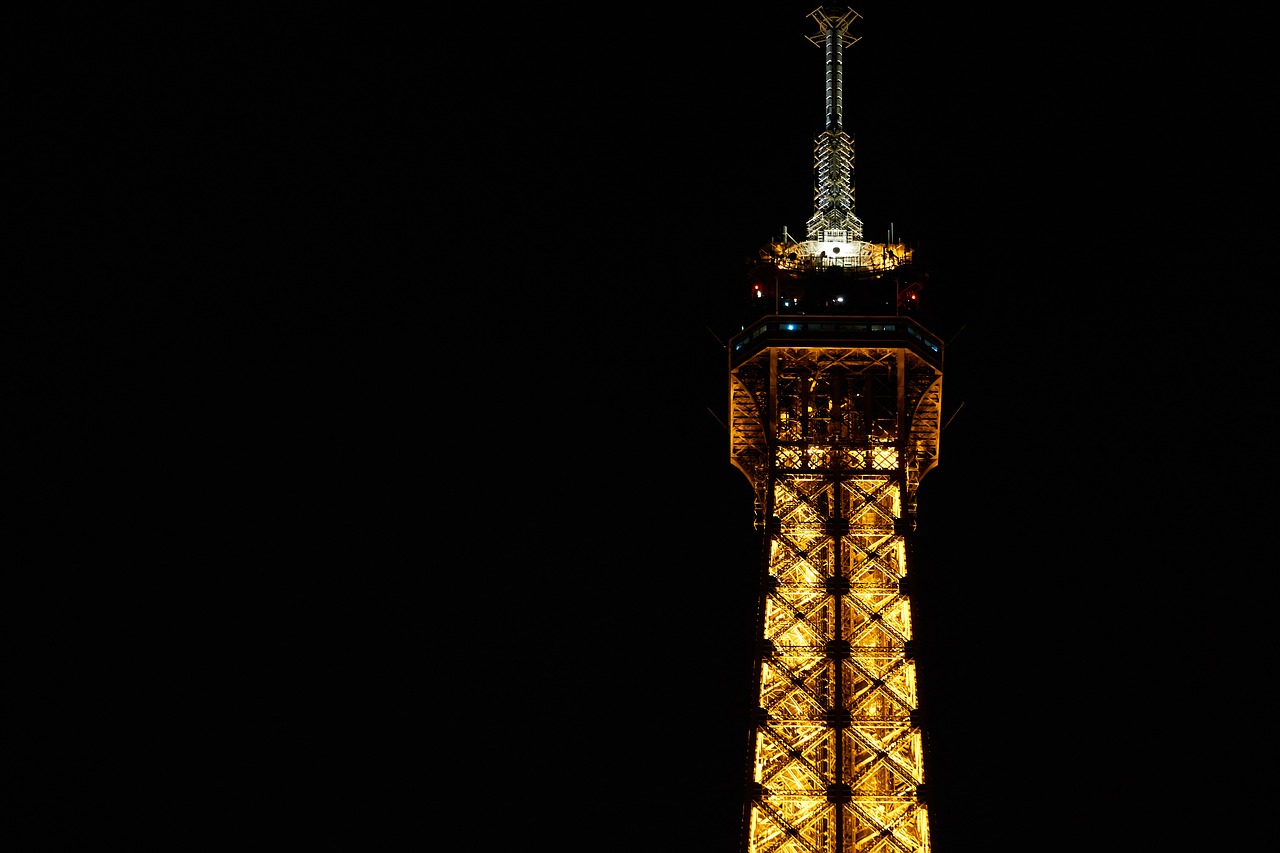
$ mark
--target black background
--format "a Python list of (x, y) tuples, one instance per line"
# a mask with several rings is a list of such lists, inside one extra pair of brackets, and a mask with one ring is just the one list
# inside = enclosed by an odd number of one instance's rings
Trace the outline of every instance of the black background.
[[(346, 838), (368, 850), (423, 844), (447, 825), (476, 848), (735, 850), (756, 560), (750, 489), (728, 462), (725, 350), (749, 255), (784, 226), (798, 238), (812, 212), (812, 142), (823, 126), (823, 62), (808, 4), (776, 3), (678, 11), (566, 9), (382, 15), (314, 5), (247, 16), (183, 12), (166, 19), (56, 21), (40, 31), (29, 72), (32, 145), (21, 234), (34, 259), (15, 373), (34, 484), (24, 500), (38, 538), (31, 567), (58, 567), (79, 593), (42, 589), (51, 624), (107, 626), (89, 635), (46, 629), (52, 688), (67, 691), (43, 763), (110, 779), (122, 764), (149, 771), (108, 823), (159, 832), (142, 803), (162, 801), (188, 833)], [(915, 603), (935, 851), (1049, 849), (1130, 849), (1142, 837), (1220, 838), (1229, 815), (1184, 808), (1186, 792), (1222, 789), (1221, 730), (1247, 727), (1239, 682), (1226, 682), (1246, 631), (1234, 532), (1252, 523), (1234, 478), (1258, 450), (1240, 337), (1263, 265), (1235, 221), (1236, 194), (1252, 199), (1247, 134), (1222, 127), (1242, 112), (1241, 81), (1215, 27), (1070, 9), (1051, 21), (972, 8), (869, 3), (845, 53), (844, 128), (856, 141), (857, 211), (873, 241), (892, 230), (935, 264), (928, 297), (947, 345), (941, 464), (921, 486)], [(50, 826), (77, 830), (50, 787)]]

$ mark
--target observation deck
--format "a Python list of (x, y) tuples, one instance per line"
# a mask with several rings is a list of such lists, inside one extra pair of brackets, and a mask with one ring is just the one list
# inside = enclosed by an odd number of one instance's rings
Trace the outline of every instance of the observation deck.
[(807, 315), (767, 315), (756, 320), (729, 340), (730, 368), (736, 367), (764, 348), (771, 346), (810, 347), (888, 347), (905, 346), (934, 367), (942, 369), (943, 340), (910, 317), (898, 316)]

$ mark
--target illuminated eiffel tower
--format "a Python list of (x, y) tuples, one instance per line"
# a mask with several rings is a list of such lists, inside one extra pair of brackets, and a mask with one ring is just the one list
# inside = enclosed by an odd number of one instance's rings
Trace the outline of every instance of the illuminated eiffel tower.
[(918, 485), (939, 460), (943, 341), (919, 322), (912, 307), (922, 290), (912, 251), (898, 242), (866, 243), (853, 205), (853, 144), (842, 128), (842, 50), (858, 41), (848, 30), (860, 16), (851, 9), (834, 15), (820, 8), (809, 15), (820, 29), (810, 40), (826, 49), (826, 126), (815, 144), (815, 208), (804, 242), (785, 238), (766, 245), (750, 275), (755, 309), (729, 343), (731, 461), (751, 482), (763, 544), (754, 679), (759, 698), (749, 741), (741, 851), (762, 853), (928, 853), (930, 846), (910, 601), (907, 592)]

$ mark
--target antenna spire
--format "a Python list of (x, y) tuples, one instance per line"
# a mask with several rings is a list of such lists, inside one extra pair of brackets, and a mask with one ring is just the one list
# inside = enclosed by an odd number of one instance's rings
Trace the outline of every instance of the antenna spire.
[(838, 17), (820, 7), (808, 15), (819, 24), (820, 32), (816, 35), (811, 35), (807, 38), (816, 45), (826, 49), (826, 131), (839, 131), (842, 126), (842, 60), (843, 48), (854, 44), (862, 38), (850, 36), (847, 29), (862, 16), (850, 7)]
[(807, 37), (816, 45), (825, 47), (826, 63), (826, 119), (825, 130), (815, 143), (815, 159), (817, 166), (817, 181), (815, 191), (815, 211), (807, 225), (808, 240), (850, 242), (863, 240), (863, 224), (855, 214), (853, 180), (854, 153), (852, 140), (842, 130), (843, 48), (858, 42), (860, 37), (849, 36), (849, 27), (862, 16), (851, 8), (841, 13), (830, 12), (820, 7), (808, 15), (819, 25), (819, 33)]

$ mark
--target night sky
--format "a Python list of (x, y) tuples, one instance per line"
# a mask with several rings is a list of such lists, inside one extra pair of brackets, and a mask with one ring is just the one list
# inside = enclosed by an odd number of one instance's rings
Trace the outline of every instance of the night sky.
[[(43, 454), (91, 485), (71, 490), (86, 507), (116, 503), (119, 478), (143, 486), (152, 554), (198, 551), (198, 619), (165, 617), (193, 639), (185, 710), (207, 735), (189, 764), (233, 770), (234, 782), (193, 807), (269, 822), (271, 839), (351, 837), (359, 850), (420, 847), (446, 822), (474, 849), (733, 851), (736, 839), (757, 542), (747, 481), (728, 463), (726, 353), (749, 254), (785, 227), (798, 238), (813, 210), (813, 140), (823, 127), (823, 60), (806, 3), (781, 2), (675, 12), (538, 9), (537, 21), (419, 13), (390, 19), (320, 6), (247, 20), (94, 21), (81, 43), (51, 39), (50, 67), (92, 66), (96, 73), (48, 76), (47, 125), (64, 144), (31, 167), (44, 188), (29, 208), (34, 231), (83, 234), (78, 253), (45, 251), (46, 270), (68, 286), (37, 306), (28, 364)], [(1176, 51), (1169, 21), (1011, 20), (983, 7), (859, 3), (861, 42), (845, 50), (844, 128), (855, 140), (856, 209), (873, 241), (892, 231), (930, 261), (933, 328), (947, 340), (940, 465), (920, 487), (915, 600), (935, 852), (1135, 849), (1144, 833), (1209, 839), (1217, 823), (1181, 815), (1169, 781), (1213, 759), (1180, 710), (1221, 678), (1203, 645), (1230, 632), (1190, 612), (1196, 599), (1223, 595), (1228, 538), (1201, 530), (1248, 512), (1212, 508), (1237, 438), (1209, 441), (1203, 423), (1241, 406), (1208, 315), (1238, 307), (1233, 286), (1205, 287), (1222, 193), (1241, 184), (1206, 123), (1184, 121), (1186, 104), (1218, 102), (1221, 74), (1207, 32)], [(1194, 345), (1172, 346), (1169, 329), (1194, 329)], [(137, 513), (110, 538), (133, 542)], [(1200, 219), (1191, 237), (1168, 222)]]

